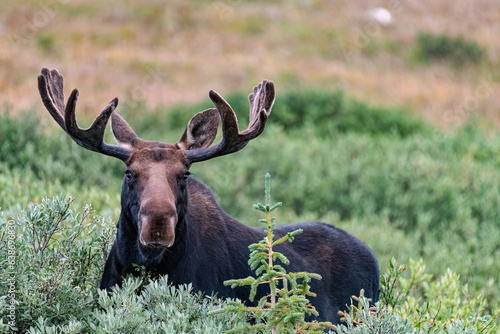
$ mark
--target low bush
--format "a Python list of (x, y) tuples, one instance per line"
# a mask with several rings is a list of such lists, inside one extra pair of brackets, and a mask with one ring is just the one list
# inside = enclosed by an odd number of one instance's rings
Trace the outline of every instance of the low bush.
[[(235, 323), (246, 320), (234, 315), (207, 316), (208, 312), (220, 307), (223, 302), (213, 297), (207, 298), (191, 291), (191, 286), (172, 287), (167, 283), (168, 277), (150, 283), (147, 277), (126, 279), (124, 285), (109, 295), (98, 289), (103, 268), (114, 237), (114, 231), (110, 222), (94, 215), (89, 205), (80, 210), (71, 209), (73, 199), (59, 196), (51, 200), (44, 198), (41, 204), (31, 204), (13, 219), (0, 218), (0, 281), (13, 283), (0, 285), (0, 333), (9, 333), (10, 324), (17, 332), (40, 333), (80, 333), (84, 332), (101, 333), (142, 333), (146, 331), (153, 333), (220, 333)], [(14, 247), (9, 241), (14, 239)]]
[(222, 333), (234, 326), (245, 322), (246, 318), (236, 315), (217, 314), (208, 316), (209, 312), (219, 309), (225, 302), (212, 297), (208, 297), (193, 291), (190, 285), (173, 286), (168, 283), (168, 277), (164, 276), (157, 281), (145, 282), (141, 279), (130, 277), (124, 281), (123, 287), (114, 291), (110, 296), (104, 292), (100, 291), (98, 302), (101, 309), (96, 309), (88, 320), (88, 327), (92, 333), (115, 333), (119, 332), (132, 333), (204, 333), (217, 334)]
[[(0, 249), (0, 272), (2, 282), (12, 281), (15, 285), (14, 298), (17, 302), (16, 309), (15, 326), (21, 332), (33, 325), (33, 321), (41, 317), (48, 320), (55, 325), (65, 324), (68, 320), (81, 319), (89, 315), (96, 306), (95, 299), (97, 293), (96, 288), (106, 258), (110, 248), (110, 241), (113, 237), (111, 223), (91, 214), (90, 206), (86, 206), (79, 212), (70, 209), (72, 199), (60, 196), (51, 200), (43, 199), (41, 204), (31, 204), (14, 218), (1, 220)], [(0, 285), (0, 296), (9, 296), (8, 285)], [(11, 231), (15, 229), (15, 245), (13, 248), (7, 231)], [(1, 309), (1, 319), (6, 319), (7, 310)]]
[[(152, 281), (147, 276), (126, 278), (121, 288), (115, 288), (111, 294), (98, 290), (98, 284), (113, 235), (113, 230), (108, 223), (93, 215), (89, 206), (78, 211), (71, 208), (72, 199), (60, 196), (50, 200), (45, 198), (41, 204), (30, 205), (13, 220), (7, 220), (3, 214), (0, 218), (0, 281), (10, 283), (0, 286), (0, 333), (9, 333), (12, 324), (18, 332), (37, 333), (80, 333), (84, 332), (101, 333), (222, 333), (233, 328), (245, 328), (246, 316), (236, 313), (220, 311), (235, 301), (222, 301), (214, 297), (208, 297), (192, 290), (189, 285), (174, 287), (169, 285), (167, 276)], [(482, 295), (473, 295), (467, 284), (463, 285), (456, 274), (449, 270), (435, 278), (426, 273), (423, 261), (411, 261), (407, 271), (392, 260), (387, 271), (381, 276), (381, 301), (372, 308), (363, 296), (344, 315), (346, 322), (338, 328), (338, 333), (416, 333), (423, 330), (429, 333), (492, 333), (495, 329), (494, 316), (488, 315), (487, 302)], [(9, 235), (11, 230), (10, 225), (15, 227), (15, 242), (14, 253), (10, 253)]]
[(478, 63), (484, 59), (486, 54), (485, 50), (477, 42), (464, 39), (462, 36), (455, 37), (451, 37), (444, 34), (437, 34), (437, 35), (425, 32), (419, 32), (417, 35), (417, 53), (419, 58), (425, 61), (436, 60), (449, 60), (455, 65), (460, 65), (464, 63)]
[(468, 284), (462, 285), (458, 276), (449, 269), (445, 273), (434, 279), (425, 272), (425, 265), (422, 260), (416, 261), (410, 259), (408, 278), (403, 273), (408, 270), (403, 266), (398, 266), (394, 258), (389, 263), (387, 270), (381, 277), (381, 290), (380, 301), (371, 307), (368, 299), (363, 296), (353, 298), (354, 302), (347, 311), (343, 313), (345, 323), (339, 326), (337, 333), (416, 333), (471, 333), (495, 333), (498, 328), (494, 320), (498, 315), (498, 310), (492, 317), (485, 308), (487, 302), (483, 296), (472, 297), (469, 293)]

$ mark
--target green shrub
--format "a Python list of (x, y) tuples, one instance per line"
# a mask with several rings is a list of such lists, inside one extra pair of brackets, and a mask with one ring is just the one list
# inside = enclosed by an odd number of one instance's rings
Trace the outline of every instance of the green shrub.
[(425, 273), (425, 265), (422, 260), (416, 261), (410, 259), (409, 273), (410, 277), (404, 277), (405, 267), (400, 265), (399, 267), (393, 258), (389, 263), (388, 270), (381, 276), (381, 289), (380, 302), (371, 308), (368, 299), (363, 296), (353, 298), (359, 303), (350, 306), (349, 310), (343, 313), (346, 323), (339, 326), (337, 333), (418, 333), (422, 332), (429, 333), (494, 333), (497, 329), (495, 318), (487, 314), (486, 301), (481, 295), (474, 297), (470, 296), (467, 284), (463, 285), (459, 282), (459, 277), (449, 269), (442, 275), (433, 280), (431, 275)]
[[(491, 311), (500, 305), (500, 262), (495, 260), (500, 257), (500, 173), (500, 133), (494, 129), (486, 133), (473, 122), (456, 131), (444, 133), (409, 116), (407, 112), (368, 106), (348, 98), (337, 92), (285, 92), (278, 97), (266, 129), (261, 136), (250, 143), (242, 152), (193, 165), (190, 171), (212, 188), (224, 210), (249, 226), (259, 217), (246, 208), (261, 194), (261, 184), (257, 177), (264, 166), (273, 176), (274, 196), (291, 208), (281, 213), (281, 222), (322, 220), (332, 222), (354, 234), (373, 248), (381, 264), (396, 254), (405, 262), (411, 257), (424, 259), (430, 274), (442, 274), (444, 268), (450, 267), (469, 288), (470, 295), (483, 294), (488, 300), (487, 309)], [(123, 166), (120, 161), (85, 150), (77, 145), (46, 115), (40, 119), (29, 113), (10, 118), (5, 111), (0, 113), (0, 205), (3, 209), (5, 222), (10, 216), (20, 221), (19, 211), (32, 203), (42, 203), (42, 197), (53, 197), (61, 193), (74, 196), (76, 207), (83, 207), (84, 202), (91, 203), (100, 215), (116, 220), (120, 209), (119, 200)], [(180, 138), (188, 119), (196, 112), (211, 107), (210, 101), (194, 106), (178, 106), (173, 109), (158, 109), (149, 113), (134, 113), (125, 107), (126, 118), (141, 137), (174, 142)], [(233, 94), (228, 99), (236, 111), (243, 128), (248, 121), (248, 103), (244, 94)], [(100, 222), (108, 229), (114, 224)], [(107, 141), (113, 142), (108, 130)], [(57, 325), (44, 318), (48, 325)]]
[(37, 179), (52, 181), (57, 180), (62, 183), (72, 183), (80, 185), (92, 185), (97, 184), (105, 187), (110, 185), (110, 180), (113, 175), (120, 175), (124, 169), (120, 162), (113, 159), (108, 159), (98, 154), (86, 150), (75, 144), (63, 130), (58, 127), (52, 127), (55, 131), (51, 134), (46, 128), (46, 123), (55, 124), (47, 113), (46, 118), (40, 119), (27, 110), (16, 117), (9, 117), (8, 110), (4, 109), (0, 111), (0, 153), (2, 170), (19, 170), (32, 172)]
[[(15, 326), (18, 332), (41, 333), (80, 333), (84, 332), (101, 333), (132, 332), (143, 333), (145, 325), (149, 332), (160, 333), (219, 333), (245, 319), (232, 315), (207, 316), (208, 312), (220, 307), (225, 303), (213, 297), (206, 298), (199, 294), (192, 294), (190, 286), (171, 287), (166, 276), (157, 281), (151, 282), (146, 278), (127, 278), (122, 288), (117, 288), (110, 295), (98, 289), (99, 283), (114, 233), (111, 223), (93, 215), (90, 206), (86, 206), (80, 211), (71, 210), (72, 199), (60, 196), (52, 200), (43, 199), (41, 204), (31, 205), (10, 221), (3, 214), (0, 218), (0, 282), (13, 282), (15, 288), (10, 289), (10, 284), (0, 284), (0, 333), (9, 333), (8, 315), (12, 313), (9, 307), (11, 300), (15, 299)], [(10, 225), (15, 227), (15, 238), (9, 238)], [(10, 247), (9, 240), (15, 240), (15, 247)]]
[(347, 323), (340, 326), (337, 330), (337, 334), (345, 334), (349, 333), (354, 334), (384, 333), (399, 334), (416, 334), (420, 333), (439, 334), (466, 334), (495, 333), (491, 321), (491, 317), (487, 316), (474, 319), (456, 319), (450, 324), (446, 326), (434, 326), (427, 323), (419, 327), (413, 326), (411, 318), (401, 316), (378, 304), (374, 308), (370, 308), (368, 299), (364, 297), (359, 297), (357, 307), (351, 307), (350, 311), (346, 316)]
[(191, 285), (182, 285), (175, 288), (168, 283), (168, 277), (164, 276), (155, 281), (145, 284), (141, 278), (134, 278), (130, 277), (125, 280), (122, 288), (114, 290), (112, 294), (108, 295), (102, 290), (99, 294), (99, 304), (101, 309), (95, 310), (89, 324), (92, 333), (115, 333), (119, 332), (134, 333), (142, 333), (146, 331), (150, 333), (208, 333), (215, 334), (222, 333), (232, 327), (246, 321), (243, 316), (220, 314), (208, 316), (209, 312), (218, 309), (225, 303), (215, 298), (208, 298), (199, 293), (193, 295)]
[[(23, 331), (33, 325), (33, 321), (41, 317), (56, 325), (65, 324), (68, 320), (81, 319), (91, 314), (92, 310), (95, 306), (96, 287), (109, 250), (113, 230), (110, 223), (92, 215), (90, 207), (86, 206), (78, 213), (70, 209), (72, 199), (59, 196), (53, 200), (43, 199), (41, 204), (31, 205), (12, 220), (1, 219), (0, 250), (0, 278), (2, 282), (13, 281), (16, 289), (15, 299), (18, 303), (16, 310), (16, 325), (19, 331)], [(15, 247), (10, 247), (8, 235), (9, 225), (15, 227)], [(9, 295), (8, 286), (3, 284), (0, 287), (0, 297)], [(5, 320), (8, 310), (1, 309), (1, 318)], [(15, 258), (10, 257), (13, 249)]]
[[(328, 139), (333, 139), (339, 135), (352, 132), (377, 136), (390, 136), (405, 137), (418, 133), (427, 133), (431, 129), (420, 120), (409, 115), (408, 111), (394, 108), (388, 108), (374, 107), (362, 102), (345, 97), (342, 91), (306, 91), (285, 92), (280, 95), (273, 109), (272, 115), (269, 119), (270, 124), (280, 125), (288, 132), (294, 135), (303, 131), (308, 128), (314, 129), (314, 135)], [(227, 99), (237, 114), (239, 120), (245, 127), (248, 123), (248, 102), (245, 94), (230, 94)]]
[(478, 63), (485, 58), (486, 52), (477, 42), (465, 40), (462, 36), (456, 37), (450, 37), (444, 34), (435, 35), (427, 32), (419, 32), (417, 35), (417, 49), (418, 57), (424, 61), (435, 60), (449, 60), (455, 65), (460, 65), (467, 62), (474, 63)]
[(27, 332), (31, 334), (52, 333), (80, 333), (84, 332), (99, 333), (148, 333), (185, 334), (189, 333), (210, 334), (216, 334), (223, 333), (231, 327), (245, 322), (244, 318), (233, 315), (218, 314), (209, 316), (208, 313), (220, 308), (225, 302), (215, 298), (193, 293), (190, 285), (183, 285), (174, 287), (168, 283), (168, 277), (164, 276), (153, 282), (144, 282), (142, 278), (128, 277), (124, 282), (122, 287), (115, 289), (110, 295), (101, 290), (97, 299), (98, 306), (93, 312), (78, 320), (70, 320), (61, 325), (54, 325), (47, 317), (40, 316), (37, 320), (33, 320), (33, 325)]

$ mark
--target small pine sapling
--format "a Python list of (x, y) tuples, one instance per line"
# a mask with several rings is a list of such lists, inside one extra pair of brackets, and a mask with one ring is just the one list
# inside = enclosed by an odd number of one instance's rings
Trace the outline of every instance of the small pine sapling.
[(328, 322), (305, 322), (305, 315), (318, 315), (316, 309), (312, 306), (307, 298), (309, 296), (316, 296), (310, 289), (309, 282), (313, 279), (321, 279), (321, 275), (305, 272), (287, 272), (283, 266), (275, 263), (279, 261), (285, 265), (289, 265), (289, 261), (284, 254), (274, 251), (273, 247), (287, 241), (292, 242), (295, 237), (302, 233), (301, 229), (290, 232), (277, 240), (274, 240), (275, 218), (271, 216), (271, 212), (281, 206), (281, 202), (270, 206), (270, 174), (265, 175), (265, 204), (254, 204), (254, 208), (265, 213), (265, 219), (260, 219), (259, 222), (266, 224), (267, 235), (264, 239), (249, 246), (251, 253), (248, 263), (257, 276), (225, 281), (224, 285), (229, 285), (233, 288), (240, 286), (251, 286), (249, 300), (254, 301), (257, 291), (257, 287), (262, 284), (267, 284), (269, 288), (269, 294), (262, 297), (256, 307), (247, 306), (238, 301), (231, 302), (224, 308), (213, 313), (225, 312), (245, 313), (254, 317), (255, 323), (231, 329), (226, 333), (245, 333), (249, 331), (262, 331), (274, 333), (323, 333), (322, 329), (335, 329), (335, 326)]

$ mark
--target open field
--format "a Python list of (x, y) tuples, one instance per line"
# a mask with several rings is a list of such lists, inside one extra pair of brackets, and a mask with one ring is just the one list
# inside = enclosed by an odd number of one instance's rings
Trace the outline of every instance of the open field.
[[(500, 3), (493, 1), (379, 1), (369, 3), (345, 1), (282, 1), (271, 4), (261, 1), (228, 0), (224, 1), (109, 1), (82, 1), (35, 0), (19, 2), (0, 1), (0, 89), (3, 101), (12, 104), (14, 112), (23, 108), (41, 109), (36, 87), (36, 76), (42, 66), (58, 68), (67, 78), (68, 89), (78, 87), (81, 92), (80, 111), (93, 114), (116, 95), (126, 104), (142, 99), (151, 107), (179, 102), (200, 101), (211, 88), (220, 92), (245, 91), (263, 78), (274, 80), (279, 90), (294, 87), (304, 88), (343, 89), (351, 96), (379, 105), (404, 107), (429, 122), (445, 127), (452, 127), (466, 119), (465, 114), (473, 113), (496, 123), (500, 123), (498, 87), (500, 79), (500, 40), (495, 36), (500, 29)], [(475, 41), (485, 48), (487, 57), (481, 64), (452, 66), (445, 62), (422, 64), (415, 60), (416, 36), (419, 31), (459, 36)], [(379, 5), (392, 11), (394, 22), (391, 26), (383, 26), (366, 19), (366, 11)]]

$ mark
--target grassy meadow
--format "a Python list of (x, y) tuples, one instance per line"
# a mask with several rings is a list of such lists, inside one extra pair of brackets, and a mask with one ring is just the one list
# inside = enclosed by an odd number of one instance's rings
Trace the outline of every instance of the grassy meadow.
[[(246, 321), (239, 315), (207, 313), (224, 306), (226, 301), (205, 297), (185, 286), (178, 289), (168, 286), (168, 277), (158, 281), (128, 279), (123, 288), (108, 296), (97, 289), (120, 211), (120, 192), (124, 169), (121, 161), (84, 150), (67, 137), (43, 108), (35, 81), (41, 67), (57, 68), (65, 77), (65, 94), (79, 87), (78, 119), (84, 128), (112, 97), (120, 97), (119, 111), (143, 139), (177, 142), (188, 120), (196, 113), (212, 106), (206, 95), (213, 88), (226, 97), (238, 115), (241, 129), (248, 125), (248, 92), (264, 77), (275, 82), (278, 97), (264, 132), (239, 153), (195, 164), (190, 172), (212, 188), (224, 210), (245, 224), (255, 226), (260, 217), (251, 205), (262, 200), (264, 174), (272, 174), (272, 200), (284, 202), (277, 214), (278, 222), (323, 221), (344, 228), (373, 248), (379, 262), (383, 289), (377, 317), (365, 312), (361, 300), (356, 313), (352, 309), (340, 333), (392, 332), (397, 333), (496, 333), (500, 303), (500, 180), (499, 54), (500, 6), (491, 1), (433, 2), (378, 1), (369, 7), (361, 2), (332, 2), (308, 1), (268, 3), (237, 0), (208, 2), (108, 1), (25, 1), (21, 3), (0, 1), (0, 190), (0, 332), (9, 333), (10, 310), (15, 309), (16, 331), (32, 333), (142, 333), (146, 327), (152, 333), (220, 333)], [(395, 21), (386, 27), (367, 17), (366, 10), (381, 5), (391, 10)], [(9, 251), (14, 237), (15, 263), (10, 264)], [(106, 141), (114, 141), (107, 130)], [(11, 307), (12, 295), (18, 303)]]

